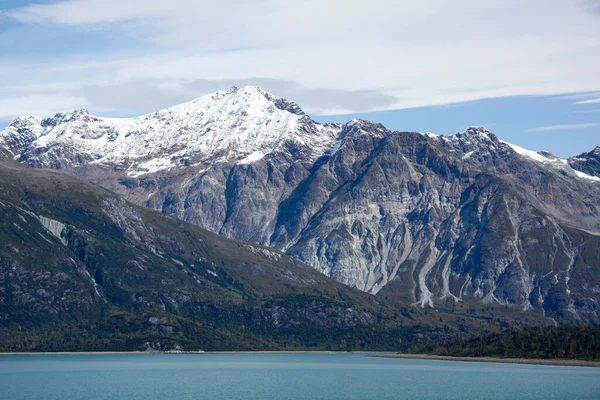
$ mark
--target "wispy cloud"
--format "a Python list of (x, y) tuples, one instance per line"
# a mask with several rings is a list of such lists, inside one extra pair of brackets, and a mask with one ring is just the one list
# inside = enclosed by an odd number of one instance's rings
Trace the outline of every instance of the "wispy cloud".
[(544, 132), (551, 131), (570, 130), (574, 130), (592, 128), (600, 126), (600, 123), (584, 123), (580, 124), (568, 124), (560, 125), (544, 126), (532, 128), (527, 131), (531, 132)]
[(553, 97), (559, 100), (584, 100), (597, 97), (600, 96), (600, 92), (595, 91), (593, 92), (587, 92), (575, 93), (563, 94)]
[(8, 120), (17, 116), (30, 115), (37, 115), (42, 117), (54, 115), (57, 111), (66, 110), (71, 110), (80, 107), (85, 106), (86, 102), (85, 98), (61, 94), (42, 94), (40, 95), (33, 95), (14, 97), (0, 98), (0, 120)]
[(574, 104), (596, 104), (600, 103), (600, 98), (594, 98), (596, 99), (591, 99), (579, 101)]
[(166, 87), (155, 87), (142, 83), (131, 83), (119, 85), (92, 85), (84, 87), (83, 94), (87, 102), (108, 110), (129, 110), (140, 113), (146, 110), (154, 110), (180, 103), (219, 90), (227, 90), (233, 86), (241, 87), (251, 85), (259, 87), (280, 97), (286, 98), (299, 104), (308, 113), (318, 115), (346, 114), (358, 112), (367, 109), (386, 108), (396, 103), (398, 98), (380, 93), (321, 88), (307, 88), (296, 82), (269, 78), (248, 78), (247, 79), (199, 80), (180, 83)]
[(596, 113), (600, 113), (600, 109), (593, 109), (589, 110), (583, 110), (573, 111), (572, 114), (587, 114)]
[(208, 93), (218, 90), (224, 90), (234, 86), (242, 86), (251, 85), (260, 87), (265, 90), (296, 102), (308, 112), (321, 115), (344, 114), (358, 112), (368, 109), (385, 109), (398, 103), (399, 99), (393, 96), (370, 91), (357, 91), (323, 88), (307, 88), (294, 81), (266, 78), (250, 78), (246, 79), (196, 80), (185, 86), (197, 93)]
[[(35, 36), (61, 29), (72, 33), (73, 38), (82, 30), (92, 32), (83, 44), (73, 45), (67, 41), (41, 41), (44, 52), (33, 50), (31, 37), (13, 37), (0, 44), (0, 73), (3, 83), (0, 93), (4, 98), (51, 95), (51, 91), (35, 90), (49, 83), (71, 87), (64, 95), (84, 99), (92, 110), (112, 102), (124, 112), (153, 111), (147, 107), (168, 106), (167, 102), (200, 95), (203, 88), (238, 82), (253, 82), (266, 75), (273, 82), (261, 81), (274, 93), (300, 103), (308, 112), (339, 113), (438, 105), (496, 97), (524, 95), (555, 95), (565, 93), (600, 91), (600, 26), (579, 0), (487, 0), (474, 6), (474, 0), (425, 0), (418, 2), (410, 0), (306, 0), (302, 2), (221, 0), (67, 0), (38, 4), (33, 0), (23, 0), (23, 6), (2, 11), (0, 16)], [(32, 48), (24, 58), (10, 57), (13, 49)], [(95, 48), (94, 32), (104, 44)], [(60, 50), (60, 56), (53, 56), (53, 46)]]

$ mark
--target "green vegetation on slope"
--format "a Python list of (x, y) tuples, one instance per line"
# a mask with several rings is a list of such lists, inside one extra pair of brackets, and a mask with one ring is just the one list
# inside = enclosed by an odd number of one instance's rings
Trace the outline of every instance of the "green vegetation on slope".
[(571, 326), (547, 327), (532, 327), (521, 330), (511, 330), (469, 339), (453, 339), (436, 342), (423, 348), (416, 348), (413, 352), (423, 352), (437, 355), (461, 357), (491, 357), (514, 358), (563, 359), (600, 360), (600, 325), (569, 325)]

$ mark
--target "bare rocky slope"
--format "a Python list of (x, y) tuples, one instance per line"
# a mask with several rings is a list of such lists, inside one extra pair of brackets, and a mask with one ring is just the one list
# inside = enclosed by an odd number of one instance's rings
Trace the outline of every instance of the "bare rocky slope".
[(466, 302), (502, 305), (539, 312), (556, 321), (599, 321), (600, 290), (600, 178), (595, 167), (595, 151), (566, 161), (544, 152), (534, 152), (503, 142), (485, 128), (475, 127), (451, 137), (411, 132), (393, 132), (378, 124), (357, 119), (345, 124), (317, 124), (297, 106), (251, 86), (206, 96), (192, 102), (133, 119), (118, 120), (92, 117), (84, 110), (45, 119), (26, 117), (17, 119), (0, 134), (0, 153), (34, 167), (65, 169), (113, 191), (138, 204), (163, 212), (230, 238), (265, 245), (284, 252), (349, 286), (423, 307), (449, 307)]

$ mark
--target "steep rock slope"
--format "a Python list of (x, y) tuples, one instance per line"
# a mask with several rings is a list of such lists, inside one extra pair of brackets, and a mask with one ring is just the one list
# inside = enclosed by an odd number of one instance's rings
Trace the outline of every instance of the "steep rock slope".
[(35, 167), (66, 168), (133, 201), (232, 238), (266, 245), (286, 252), (339, 281), (362, 290), (394, 297), (425, 307), (469, 301), (507, 305), (539, 310), (556, 319), (598, 321), (600, 288), (598, 244), (600, 229), (600, 180), (590, 169), (574, 168), (573, 160), (561, 160), (546, 152), (534, 152), (503, 142), (485, 128), (475, 127), (451, 137), (409, 132), (392, 132), (381, 125), (356, 119), (344, 125), (315, 123), (296, 106), (250, 86), (214, 94), (184, 105), (131, 120), (105, 120), (80, 112), (43, 120), (31, 117), (16, 120), (1, 135), (4, 154)]
[[(376, 303), (374, 297), (341, 284), (278, 252), (261, 246), (232, 241), (183, 222), (131, 204), (112, 193), (75, 177), (52, 171), (31, 169), (0, 157), (0, 349), (5, 350), (82, 350), (163, 348), (212, 349), (235, 349), (343, 346), (345, 342), (352, 348), (398, 345), (399, 326), (405, 318), (390, 319), (392, 310)], [(372, 340), (372, 329), (377, 325), (382, 339)]]

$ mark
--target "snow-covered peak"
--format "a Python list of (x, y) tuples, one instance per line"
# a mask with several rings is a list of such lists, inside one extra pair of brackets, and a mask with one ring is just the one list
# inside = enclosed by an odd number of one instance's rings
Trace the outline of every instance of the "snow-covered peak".
[(479, 158), (484, 157), (497, 150), (501, 145), (497, 137), (490, 131), (486, 128), (481, 126), (469, 127), (466, 131), (451, 135), (429, 136), (451, 151), (459, 155), (464, 159), (468, 159), (475, 155)]
[[(340, 128), (335, 125), (323, 125), (315, 123), (295, 104), (279, 98), (253, 86), (247, 86), (213, 93), (185, 103), (135, 118), (101, 118), (92, 116), (83, 109), (41, 120), (34, 117), (29, 118), (25, 130), (31, 133), (32, 140), (31, 147), (40, 164), (57, 162), (60, 157), (68, 159), (68, 163), (74, 164), (81, 160), (101, 164), (113, 164), (127, 169), (129, 175), (134, 176), (187, 165), (220, 162), (249, 163), (258, 161), (271, 152), (285, 149), (291, 143), (295, 149), (304, 149), (303, 158), (307, 161), (314, 160), (327, 151), (334, 143)], [(14, 135), (13, 131), (20, 126), (16, 119), (2, 134)]]
[[(43, 119), (34, 116), (18, 117), (0, 135), (0, 155), (26, 160), (31, 164), (42, 167), (69, 168), (88, 163), (106, 165), (134, 176), (193, 165), (208, 166), (220, 162), (239, 164), (252, 164), (275, 152), (287, 152), (295, 159), (309, 163), (326, 154), (333, 155), (343, 147), (346, 141), (359, 137), (383, 137), (392, 133), (382, 124), (356, 118), (345, 124), (318, 124), (306, 115), (297, 104), (275, 96), (255, 86), (246, 86), (212, 93), (188, 102), (134, 118), (103, 118), (92, 116), (85, 108)], [(475, 126), (451, 136), (422, 134), (468, 162), (493, 166), (498, 155), (504, 156), (516, 153), (534, 162), (545, 164), (589, 180), (600, 181), (598, 177), (585, 174), (588, 170), (581, 168), (573, 170), (568, 161), (545, 152), (535, 152), (500, 140), (484, 126)], [(594, 150), (594, 155), (600, 154), (600, 146)]]
[(488, 136), (491, 134), (493, 135), (491, 131), (484, 126), (470, 126), (466, 131), (461, 133), (461, 134), (466, 135), (483, 135)]
[(600, 178), (585, 173), (574, 169), (570, 166), (568, 161), (560, 158), (546, 151), (540, 151), (538, 152), (526, 149), (520, 146), (498, 139), (498, 137), (486, 128), (481, 126), (474, 126), (463, 132), (448, 136), (430, 136), (431, 139), (436, 141), (453, 153), (470, 162), (485, 163), (494, 163), (494, 157), (504, 154), (514, 154), (536, 163), (540, 163), (544, 165), (590, 181), (600, 181)]
[(536, 152), (507, 142), (501, 141), (521, 156), (531, 160), (551, 166), (557, 169), (567, 171), (577, 176), (577, 177), (596, 182), (600, 182), (600, 178), (596, 177), (574, 169), (570, 166), (568, 160), (562, 159), (546, 151), (540, 151)]
[(476, 140), (490, 140), (497, 141), (497, 137), (488, 129), (482, 126), (473, 126), (464, 131), (454, 134), (455, 135), (443, 136), (446, 138), (457, 138), (463, 141)]
[(9, 127), (18, 128), (25, 127), (29, 127), (33, 125), (39, 124), (41, 122), (41, 118), (36, 116), (19, 116), (14, 119), (8, 126)]
[(17, 158), (20, 152), (38, 137), (40, 136), (43, 130), (41, 126), (41, 118), (34, 116), (22, 116), (14, 119), (4, 130), (0, 131), (0, 155), (11, 158)]
[(369, 135), (377, 137), (384, 137), (392, 132), (380, 123), (362, 119), (354, 118), (342, 127), (342, 135), (349, 137), (355, 137), (359, 135)]
[(432, 132), (416, 132), (418, 133), (429, 138), (431, 138), (435, 139), (440, 137), (440, 135)]

